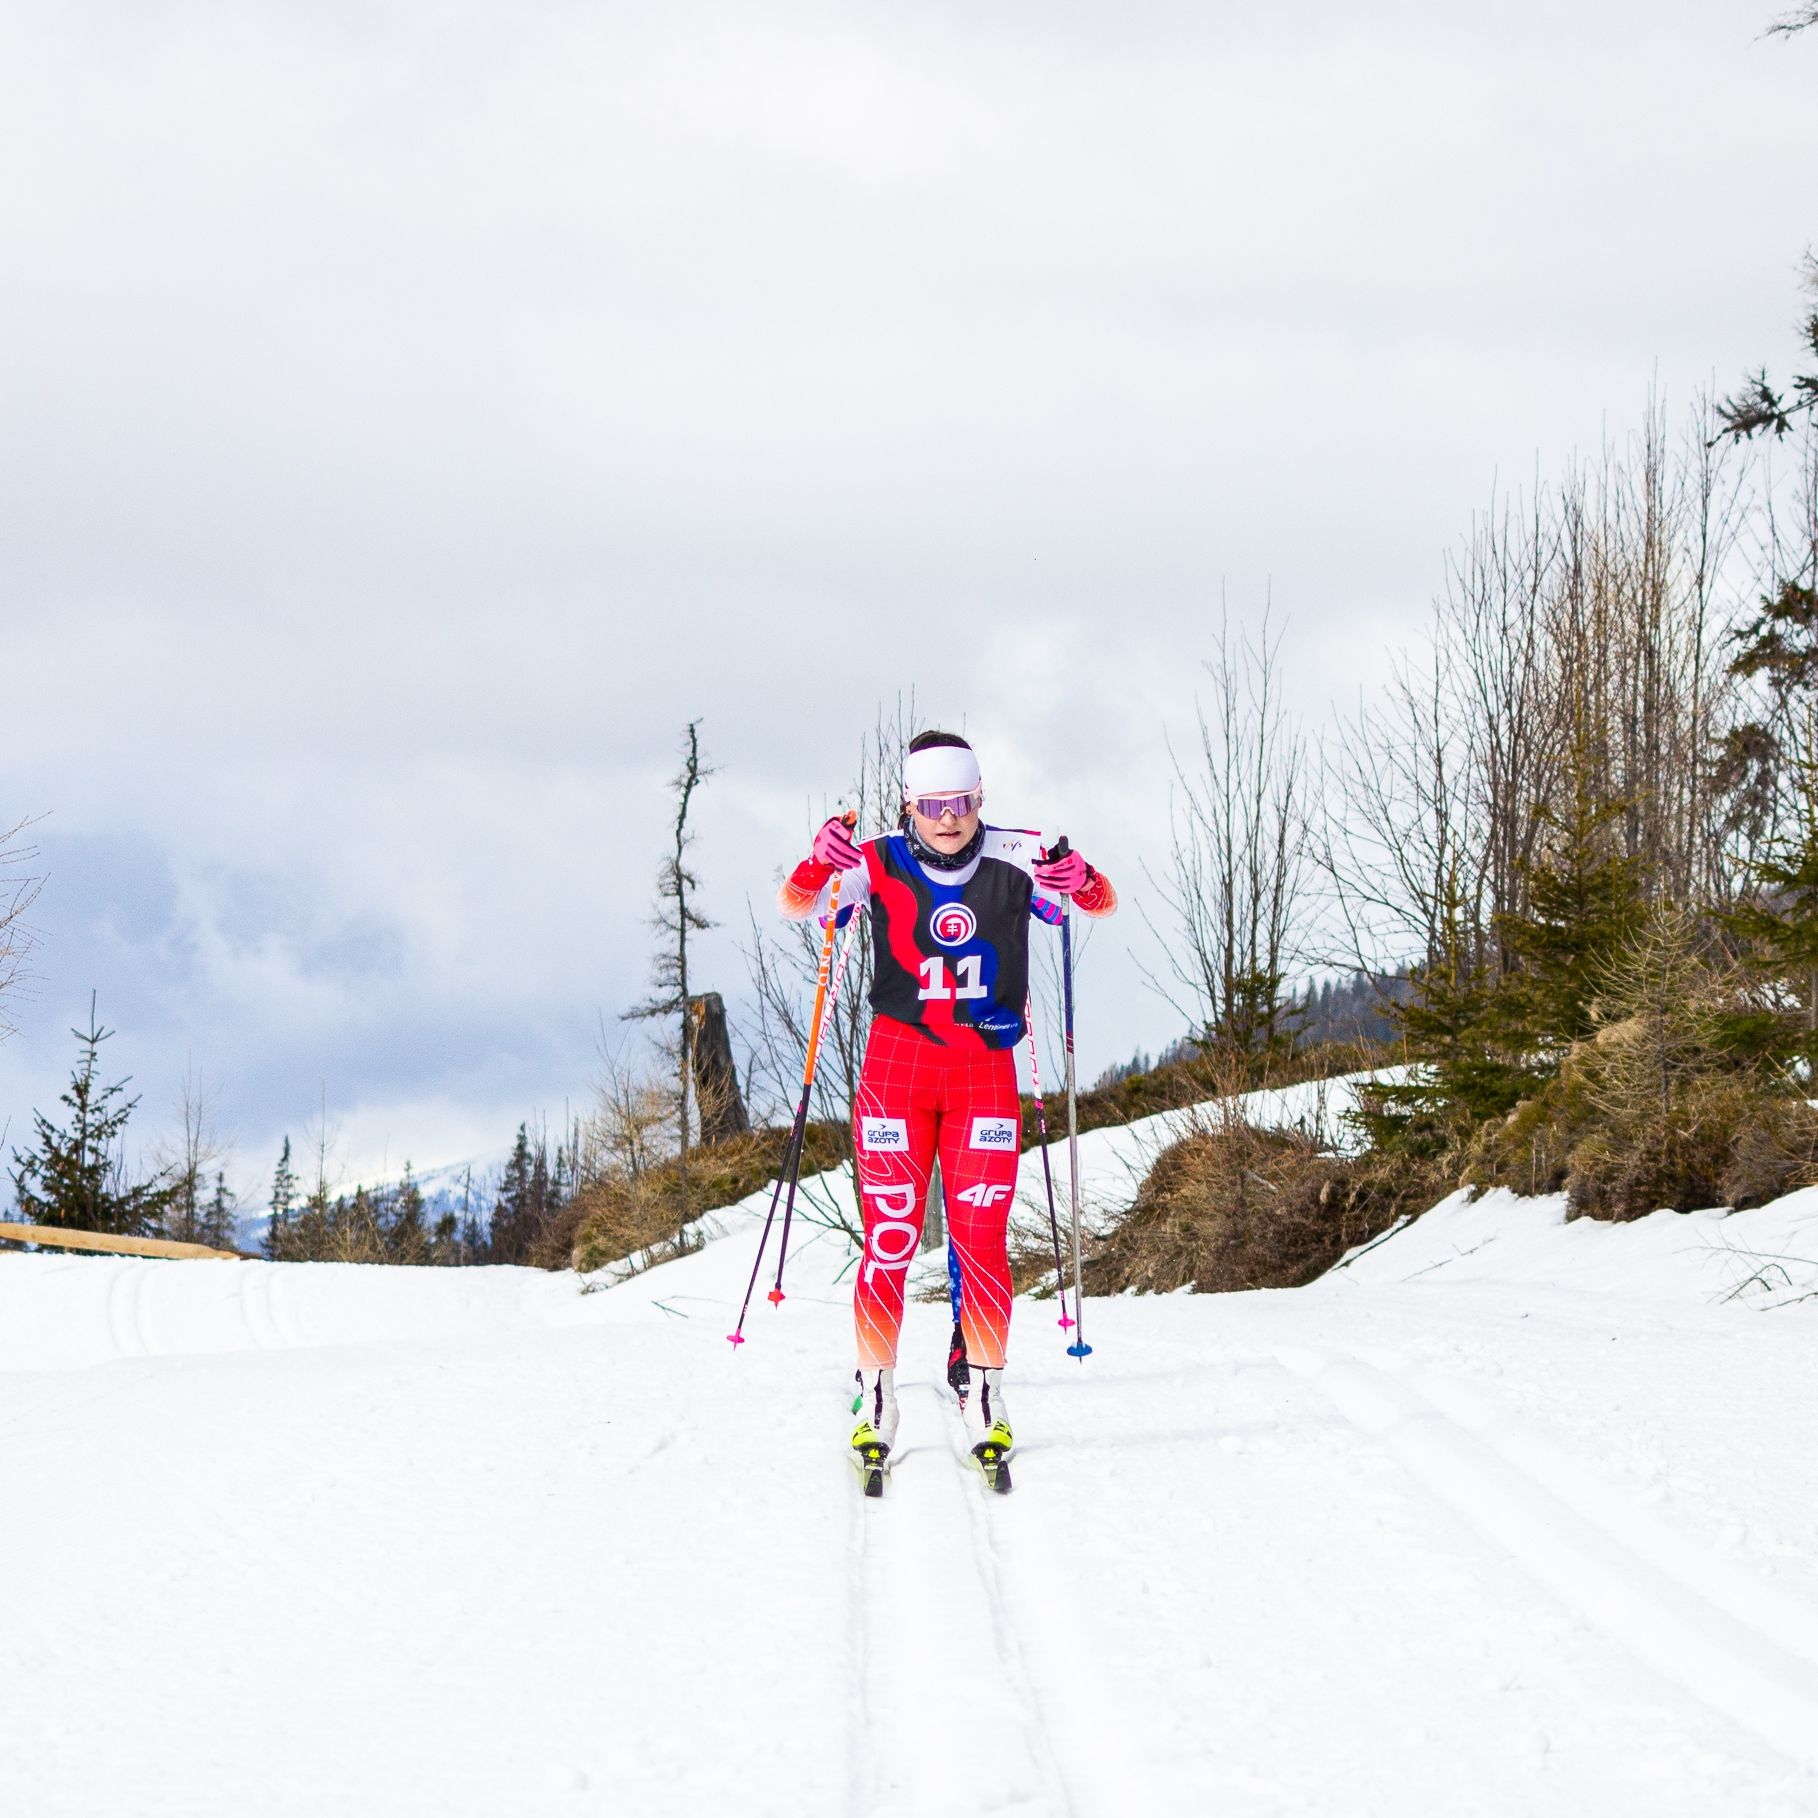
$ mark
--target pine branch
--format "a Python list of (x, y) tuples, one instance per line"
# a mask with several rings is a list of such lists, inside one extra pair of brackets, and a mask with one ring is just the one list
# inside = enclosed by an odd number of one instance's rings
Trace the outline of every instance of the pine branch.
[(1791, 36), (1818, 25), (1818, 0), (1808, 0), (1808, 4), (1784, 15), (1768, 27), (1767, 36)]

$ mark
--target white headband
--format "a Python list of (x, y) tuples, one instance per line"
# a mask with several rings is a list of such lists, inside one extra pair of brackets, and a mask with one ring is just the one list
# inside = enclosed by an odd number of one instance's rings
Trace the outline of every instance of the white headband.
[(904, 769), (904, 791), (907, 799), (964, 794), (978, 790), (982, 781), (976, 754), (968, 748), (952, 746), (931, 746), (908, 754)]

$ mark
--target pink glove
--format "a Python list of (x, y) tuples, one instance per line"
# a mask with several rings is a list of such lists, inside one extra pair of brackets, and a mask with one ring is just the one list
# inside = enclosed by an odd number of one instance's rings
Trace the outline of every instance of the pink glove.
[(1069, 849), (1061, 855), (1039, 859), (1032, 868), (1035, 881), (1044, 891), (1070, 896), (1081, 889), (1092, 874), (1090, 867), (1079, 852)]
[(813, 842), (812, 853), (814, 860), (832, 870), (844, 871), (858, 867), (862, 862), (862, 857), (851, 836), (853, 824), (841, 815), (827, 820), (818, 831)]

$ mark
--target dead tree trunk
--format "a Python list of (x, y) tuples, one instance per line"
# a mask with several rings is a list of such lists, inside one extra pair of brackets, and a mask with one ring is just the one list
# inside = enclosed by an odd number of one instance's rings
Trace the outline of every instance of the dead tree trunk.
[(747, 1131), (750, 1126), (739, 1084), (725, 1008), (719, 992), (709, 992), (688, 998), (689, 1052), (692, 1064), (699, 1135), (702, 1145), (717, 1143)]

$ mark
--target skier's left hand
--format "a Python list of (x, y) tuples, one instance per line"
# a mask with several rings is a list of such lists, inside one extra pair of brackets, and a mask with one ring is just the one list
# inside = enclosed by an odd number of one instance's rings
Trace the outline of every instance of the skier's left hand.
[(1032, 867), (1033, 876), (1038, 886), (1045, 891), (1060, 895), (1071, 896), (1082, 888), (1095, 873), (1079, 852), (1070, 848), (1041, 858)]

